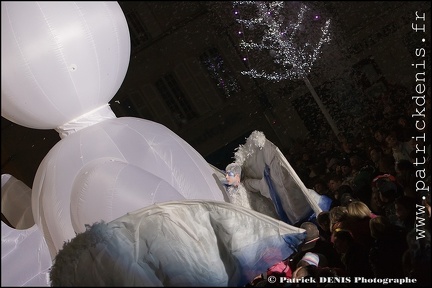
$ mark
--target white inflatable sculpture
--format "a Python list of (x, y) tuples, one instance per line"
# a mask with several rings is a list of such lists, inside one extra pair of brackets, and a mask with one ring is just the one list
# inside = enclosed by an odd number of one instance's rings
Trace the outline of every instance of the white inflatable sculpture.
[[(130, 40), (126, 18), (117, 2), (13, 2), (1, 1), (1, 116), (13, 122), (33, 129), (56, 129), (61, 139), (47, 154), (38, 168), (31, 191), (31, 208), (33, 219), (29, 219), (29, 207), (24, 207), (14, 217), (15, 222), (25, 219), (23, 230), (17, 230), (2, 223), (2, 286), (50, 286), (49, 271), (54, 259), (70, 257), (63, 245), (87, 232), (86, 226), (103, 221), (116, 231), (104, 256), (115, 255), (121, 259), (127, 274), (113, 280), (113, 273), (96, 274), (91, 271), (106, 271), (107, 265), (120, 262), (98, 261), (82, 250), (82, 270), (95, 279), (81, 279), (84, 286), (89, 283), (115, 283), (119, 285), (186, 285), (214, 284), (218, 286), (238, 285), (242, 286), (256, 274), (293, 253), (305, 238), (306, 231), (251, 210), (224, 203), (225, 192), (214, 169), (186, 142), (167, 128), (154, 122), (132, 117), (117, 118), (108, 104), (120, 88), (128, 68), (130, 53)], [(12, 210), (3, 199), (15, 199), (21, 195), (16, 187), (8, 183), (12, 176), (6, 175), (2, 179), (2, 210)], [(61, 261), (56, 262), (56, 275), (74, 275), (77, 271), (74, 266), (63, 266)], [(265, 182), (262, 177), (262, 169), (251, 174), (258, 186), (272, 184), (277, 177)], [(134, 238), (122, 243), (114, 240), (131, 236), (130, 231), (135, 231)], [(171, 260), (172, 251), (176, 251), (176, 262)], [(318, 205), (312, 205), (314, 212), (320, 211)], [(150, 220), (151, 215), (157, 215), (157, 222)], [(297, 221), (302, 215), (296, 215), (291, 222)], [(124, 229), (116, 229), (124, 224)]]
[(128, 68), (130, 53), (129, 31), (125, 17), (117, 2), (20, 2), (1, 1), (1, 116), (24, 127), (39, 129), (56, 129), (62, 138), (50, 151), (39, 166), (32, 188), (32, 208), (35, 223), (44, 236), (52, 259), (67, 240), (73, 238), (77, 233), (85, 231), (85, 224), (90, 224), (101, 220), (110, 221), (134, 210), (159, 202), (171, 200), (200, 199), (224, 201), (223, 194), (216, 181), (210, 166), (189, 144), (164, 126), (144, 119), (126, 117), (117, 119), (108, 104), (120, 88)]
[(2, 221), (1, 226), (2, 245), (1, 248), (1, 287), (20, 286), (48, 286), (49, 282), (49, 273), (52, 262), (47, 245), (41, 232), (35, 224), (33, 218), (31, 206), (31, 188), (16, 178), (9, 174), (1, 174), (1, 211), (13, 228)]

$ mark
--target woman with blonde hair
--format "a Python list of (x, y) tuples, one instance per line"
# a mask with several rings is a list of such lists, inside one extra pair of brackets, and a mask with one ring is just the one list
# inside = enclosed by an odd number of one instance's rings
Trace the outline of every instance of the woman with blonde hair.
[(372, 213), (368, 206), (364, 202), (356, 200), (352, 202), (347, 205), (347, 217), (343, 224), (342, 228), (349, 230), (353, 236), (354, 239), (365, 247), (368, 252), (371, 247), (374, 241), (371, 235), (371, 231), (369, 227), (369, 222), (371, 219), (376, 217), (376, 215)]
[(367, 217), (371, 218), (375, 218), (376, 216), (364, 202), (360, 201), (353, 201), (347, 205), (347, 212), (349, 217), (359, 218), (361, 219)]

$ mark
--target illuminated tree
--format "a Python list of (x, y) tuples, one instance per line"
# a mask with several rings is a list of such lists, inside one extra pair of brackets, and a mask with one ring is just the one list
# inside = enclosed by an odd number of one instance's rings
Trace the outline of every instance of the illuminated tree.
[(321, 16), (313, 11), (307, 6), (301, 2), (281, 1), (234, 1), (233, 4), (236, 20), (240, 25), (239, 34), (242, 38), (239, 45), (247, 53), (245, 59), (249, 70), (240, 72), (253, 78), (262, 78), (276, 82), (284, 80), (303, 79), (335, 134), (339, 134), (338, 128), (313, 88), (307, 77), (320, 54), (323, 45), (330, 42), (330, 19), (326, 20), (322, 25)]

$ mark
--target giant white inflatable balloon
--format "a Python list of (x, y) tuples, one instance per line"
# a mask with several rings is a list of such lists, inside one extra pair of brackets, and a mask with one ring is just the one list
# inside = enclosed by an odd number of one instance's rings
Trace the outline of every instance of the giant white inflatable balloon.
[(52, 264), (51, 256), (41, 231), (34, 222), (31, 207), (31, 188), (18, 179), (9, 174), (1, 174), (1, 210), (3, 215), (14, 228), (11, 227), (2, 221), (1, 224), (1, 287), (24, 286), (50, 286), (49, 275)]
[(6, 2), (2, 2), (2, 65), (2, 96), (2, 116), (22, 126), (40, 129), (54, 129), (108, 103), (118, 90), (124, 79), (128, 66), (130, 54), (130, 41), (127, 23), (118, 3), (114, 2), (101, 3), (97, 2)]
[(1, 58), (1, 115), (9, 120), (26, 127), (40, 129), (56, 129), (62, 138), (48, 153), (37, 170), (32, 189), (32, 207), (34, 219), (46, 240), (52, 259), (67, 240), (71, 239), (79, 232), (85, 231), (85, 225), (102, 220), (111, 221), (127, 213), (154, 203), (170, 200), (197, 199), (224, 201), (223, 193), (214, 177), (212, 169), (202, 156), (186, 142), (166, 127), (154, 122), (132, 117), (117, 118), (107, 103), (115, 95), (123, 81), (128, 67), (130, 54), (130, 39), (126, 20), (118, 2), (71, 2), (67, 1), (51, 2), (9, 2), (1, 1)]

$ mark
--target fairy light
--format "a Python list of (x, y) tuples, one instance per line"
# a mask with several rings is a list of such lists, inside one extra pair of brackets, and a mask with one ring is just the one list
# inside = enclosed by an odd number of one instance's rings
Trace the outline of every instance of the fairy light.
[[(331, 40), (329, 27), (331, 21), (327, 19), (318, 32), (320, 32), (319, 40), (307, 38), (305, 42), (302, 33), (311, 33), (317, 31), (307, 31), (306, 14), (310, 9), (305, 5), (301, 3), (296, 19), (285, 19), (287, 15), (286, 11), (291, 8), (284, 7), (288, 3), (284, 1), (274, 1), (270, 2), (262, 1), (234, 1), (233, 6), (235, 10), (236, 20), (240, 27), (238, 34), (242, 38), (239, 44), (241, 48), (247, 55), (243, 57), (243, 61), (247, 61), (249, 70), (240, 72), (245, 75), (255, 78), (263, 78), (277, 82), (287, 79), (301, 79), (306, 77), (310, 72), (315, 62), (320, 56), (322, 46)], [(260, 65), (252, 65), (248, 53), (254, 51), (262, 53), (267, 50), (272, 60), (281, 69), (277, 71), (267, 71), (264, 69), (259, 70), (251, 67)], [(259, 40), (246, 40), (246, 36), (245, 29), (255, 30), (255, 35), (259, 32), (262, 34)], [(253, 9), (256, 15), (243, 15), (242, 11), (250, 11), (245, 8)], [(315, 22), (322, 18), (316, 13), (311, 20)], [(250, 36), (254, 33), (248, 33)], [(316, 34), (306, 35), (313, 36)], [(239, 9), (243, 7), (246, 9)], [(247, 18), (244, 16), (251, 16)]]
[(235, 93), (241, 90), (239, 85), (233, 76), (231, 78), (231, 74), (225, 66), (223, 59), (218, 55), (213, 55), (201, 60), (202, 63), (205, 67), (209, 73), (211, 77), (215, 80), (217, 87), (221, 89), (226, 97), (230, 97), (232, 93)]

